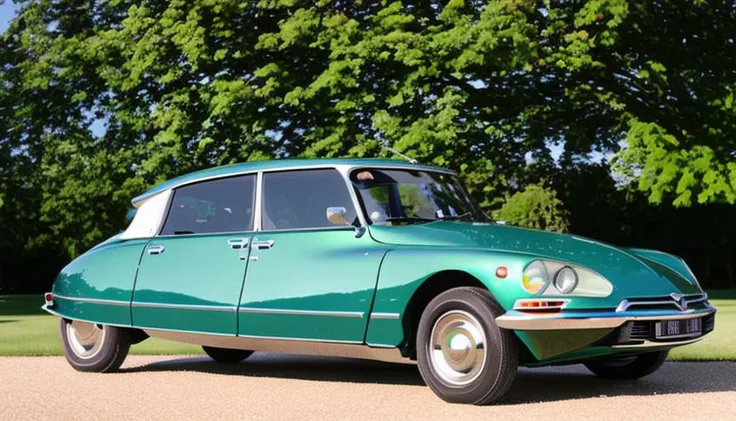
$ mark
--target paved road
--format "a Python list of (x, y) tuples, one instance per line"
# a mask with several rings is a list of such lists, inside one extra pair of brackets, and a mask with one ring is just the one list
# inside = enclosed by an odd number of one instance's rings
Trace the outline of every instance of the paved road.
[(736, 363), (669, 363), (651, 377), (635, 382), (610, 382), (591, 376), (581, 366), (521, 370), (507, 398), (498, 405), (486, 407), (445, 404), (424, 386), (415, 366), (395, 365), (348, 359), (292, 356), (280, 354), (255, 354), (248, 362), (232, 366), (222, 366), (202, 357), (128, 357), (122, 373), (112, 374), (86, 374), (73, 371), (62, 357), (22, 357), (0, 358), (0, 420), (74, 420), (83, 419), (188, 420), (301, 419), (330, 420), (365, 419), (388, 420), (531, 420), (554, 419), (577, 420), (736, 420)]

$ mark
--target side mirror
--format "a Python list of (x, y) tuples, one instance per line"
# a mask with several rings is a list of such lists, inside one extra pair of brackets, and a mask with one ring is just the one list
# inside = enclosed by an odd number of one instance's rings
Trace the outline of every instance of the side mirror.
[(327, 218), (332, 224), (339, 225), (349, 225), (345, 218), (347, 211), (344, 207), (328, 207), (326, 210), (326, 214)]

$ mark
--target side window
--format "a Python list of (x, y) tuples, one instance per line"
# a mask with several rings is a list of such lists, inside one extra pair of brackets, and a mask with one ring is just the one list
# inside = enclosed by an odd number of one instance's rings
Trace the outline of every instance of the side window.
[(175, 190), (167, 218), (161, 235), (216, 233), (247, 231), (253, 230), (253, 216), (256, 175), (246, 175), (237, 177), (208, 181), (182, 187)]
[(262, 222), (264, 230), (280, 230), (314, 228), (335, 228), (333, 224), (328, 221), (326, 211), (328, 207), (344, 207), (347, 211), (345, 218), (350, 224), (358, 218), (346, 184), (343, 178), (337, 170), (333, 169), (270, 173), (265, 173), (263, 177), (263, 212)]

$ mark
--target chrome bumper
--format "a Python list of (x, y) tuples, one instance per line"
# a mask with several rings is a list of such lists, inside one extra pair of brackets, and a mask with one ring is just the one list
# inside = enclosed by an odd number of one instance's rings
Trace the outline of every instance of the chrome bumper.
[(563, 310), (553, 314), (545, 313), (531, 313), (511, 310), (495, 319), (498, 326), (505, 329), (531, 331), (594, 329), (615, 329), (630, 321), (653, 321), (666, 320), (689, 319), (707, 316), (716, 312), (715, 308), (706, 303), (705, 308), (682, 311), (668, 310), (644, 311), (626, 311), (622, 312), (610, 311), (606, 312), (592, 311), (567, 311)]

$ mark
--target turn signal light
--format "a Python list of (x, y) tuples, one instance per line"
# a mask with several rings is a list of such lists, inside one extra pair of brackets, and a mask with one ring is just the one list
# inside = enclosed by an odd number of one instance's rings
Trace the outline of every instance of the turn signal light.
[(502, 279), (507, 277), (508, 275), (508, 268), (505, 266), (498, 266), (496, 270), (496, 277), (500, 278)]
[(45, 293), (44, 297), (46, 305), (50, 307), (53, 306), (53, 294), (49, 292), (47, 293)]
[(534, 312), (535, 311), (543, 311), (547, 312), (552, 311), (559, 311), (564, 308), (567, 304), (569, 300), (517, 300), (514, 306), (514, 310)]

